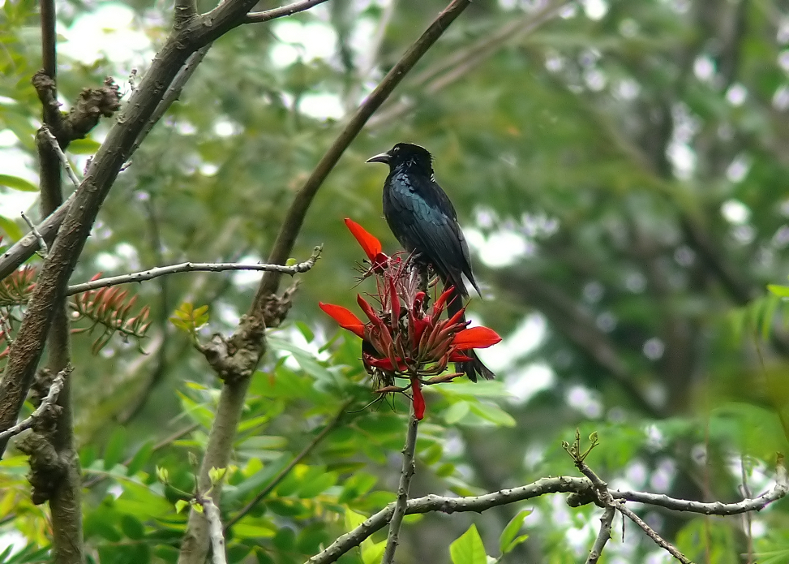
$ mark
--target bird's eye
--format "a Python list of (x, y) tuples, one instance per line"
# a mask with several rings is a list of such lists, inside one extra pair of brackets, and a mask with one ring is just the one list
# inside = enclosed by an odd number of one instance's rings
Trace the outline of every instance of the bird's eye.
[(394, 146), (393, 153), (398, 153), (400, 149), (397, 145), (395, 148)]

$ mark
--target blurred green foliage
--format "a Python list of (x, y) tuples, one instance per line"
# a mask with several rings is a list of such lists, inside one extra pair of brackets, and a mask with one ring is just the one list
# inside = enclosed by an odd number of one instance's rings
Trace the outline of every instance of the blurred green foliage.
[[(407, 406), (401, 400), (364, 408), (373, 398), (362, 371), (358, 341), (338, 333), (317, 307), (318, 300), (350, 306), (356, 292), (353, 265), (362, 255), (341, 220), (349, 215), (382, 239), (387, 252), (397, 248), (381, 217), (382, 170), (363, 161), (399, 141), (418, 142), (434, 153), (437, 178), (453, 199), (468, 236), (486, 299), (471, 302), (472, 317), (505, 335), (505, 342), (482, 354), (498, 373), (495, 383), (440, 385), (427, 390), (428, 418), (421, 424), (413, 496), (434, 493), (476, 494), (575, 471), (560, 442), (597, 431), (600, 443), (586, 462), (612, 486), (663, 492), (689, 499), (734, 501), (769, 488), (777, 451), (786, 452), (789, 345), (781, 285), (789, 272), (789, 22), (783, 1), (588, 0), (545, 9), (541, 2), (483, 0), (472, 4), (405, 81), (345, 154), (316, 197), (293, 254), (300, 261), (323, 243), (323, 259), (305, 276), (286, 326), (269, 334), (271, 349), (252, 382), (222, 500), (223, 519), (231, 519), (339, 414), (339, 422), (227, 535), (230, 562), (299, 563), (394, 498)], [(264, 260), (292, 197), (342, 127), (342, 121), (444, 5), (437, 0), (334, 1), (287, 19), (239, 28), (216, 42), (181, 96), (119, 176), (74, 274), (73, 282), (181, 261)], [(219, 383), (177, 324), (200, 340), (231, 331), (251, 299), (259, 274), (201, 273), (159, 278), (136, 287), (139, 303), (150, 305), (152, 325), (141, 347), (115, 338), (96, 356), (90, 338), (74, 337), (76, 419), (85, 484), (85, 538), (94, 562), (173, 562), (187, 519), (174, 505), (194, 484), (188, 453), (201, 454), (216, 406)], [(472, 562), (482, 547), (505, 562), (579, 562), (597, 535), (599, 509), (566, 507), (553, 495), (519, 507), (502, 507), (477, 515), (427, 515), (406, 521), (398, 562)], [(40, 108), (29, 79), (39, 66), (36, 3), (6, 1), (0, 9), (0, 152), (30, 161), (31, 172), (25, 179), (0, 167), (0, 198), (29, 188)], [(787, 561), (789, 517), (785, 500), (752, 517), (698, 517), (636, 507), (648, 522), (699, 562)], [(64, 39), (108, 5), (128, 15), (128, 29), (148, 37), (150, 48), (124, 48), (123, 37), (109, 35), (95, 42), (122, 47), (91, 61), (60, 54), (58, 87), (64, 103), (110, 74), (124, 87), (133, 66), (142, 74), (167, 32), (170, 16), (162, 3), (139, 0), (124, 3), (59, 2)], [(0, 521), (26, 538), (27, 548), (5, 562), (39, 561), (50, 540), (45, 510), (29, 503), (25, 458), (10, 452), (0, 464)], [(669, 562), (652, 541), (632, 531), (606, 548), (610, 562)], [(78, 171), (106, 133), (106, 122), (69, 153)], [(382, 532), (340, 562), (372, 562), (380, 558)], [(0, 220), (8, 244), (28, 229), (13, 213)], [(157, 479), (156, 467), (168, 470), (168, 484)]]

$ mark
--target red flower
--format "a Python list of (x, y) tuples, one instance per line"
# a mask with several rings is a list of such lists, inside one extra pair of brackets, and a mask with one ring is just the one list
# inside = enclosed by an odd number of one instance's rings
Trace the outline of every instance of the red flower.
[[(401, 261), (399, 256), (392, 260), (383, 253), (380, 242), (357, 223), (347, 218), (344, 222), (362, 247), (373, 266), (364, 276), (374, 275), (376, 279), (376, 291), (372, 303), (357, 294), (357, 302), (368, 321), (364, 322), (346, 308), (336, 305), (320, 303), (320, 307), (341, 326), (363, 339), (362, 360), (366, 371), (372, 376), (376, 392), (381, 393), (412, 391), (415, 417), (421, 421), (425, 412), (425, 402), (421, 386), (447, 382), (463, 374), (445, 372), (449, 362), (471, 362), (470, 349), (489, 347), (501, 341), (501, 337), (494, 331), (485, 327), (466, 328), (468, 322), (462, 321), (465, 307), (448, 319), (440, 319), (453, 293), (451, 286), (434, 298), (433, 306), (426, 311), (424, 305), (428, 297), (420, 288), (420, 275), (409, 256)], [(396, 378), (407, 378), (411, 384), (404, 387), (396, 385)]]

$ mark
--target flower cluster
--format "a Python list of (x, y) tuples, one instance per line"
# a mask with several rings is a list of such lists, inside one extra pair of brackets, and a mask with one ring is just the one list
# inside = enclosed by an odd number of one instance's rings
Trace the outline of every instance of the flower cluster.
[[(343, 328), (362, 338), (362, 358), (366, 371), (372, 376), (378, 393), (412, 391), (415, 417), (420, 420), (424, 417), (425, 404), (420, 387), (451, 380), (463, 374), (457, 373), (443, 374), (450, 362), (464, 362), (473, 360), (463, 352), (476, 348), (486, 348), (502, 340), (495, 331), (485, 327), (468, 328), (464, 316), (464, 308), (449, 318), (440, 319), (453, 293), (451, 286), (435, 298), (432, 306), (428, 307), (429, 297), (422, 285), (422, 274), (411, 258), (400, 253), (392, 257), (383, 254), (380, 242), (357, 223), (347, 218), (345, 223), (364, 250), (370, 265), (363, 272), (363, 278), (374, 276), (377, 290), (372, 295), (375, 306), (361, 295), (357, 295), (357, 302), (368, 321), (363, 321), (348, 309), (338, 305), (319, 303), (321, 309), (330, 316)], [(396, 385), (396, 378), (409, 379), (409, 384), (404, 387)]]

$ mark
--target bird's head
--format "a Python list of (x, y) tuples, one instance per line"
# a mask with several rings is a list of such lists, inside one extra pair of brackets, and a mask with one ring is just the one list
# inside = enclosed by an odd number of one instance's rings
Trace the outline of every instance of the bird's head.
[(389, 164), (391, 171), (401, 166), (415, 167), (432, 174), (432, 155), (424, 148), (415, 144), (405, 143), (399, 143), (387, 152), (376, 155), (367, 160), (368, 163), (377, 162)]

